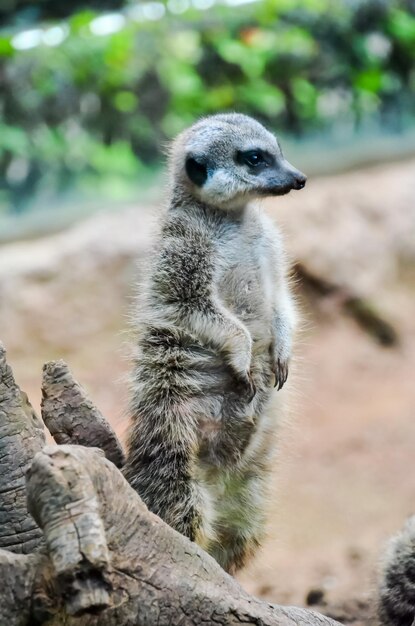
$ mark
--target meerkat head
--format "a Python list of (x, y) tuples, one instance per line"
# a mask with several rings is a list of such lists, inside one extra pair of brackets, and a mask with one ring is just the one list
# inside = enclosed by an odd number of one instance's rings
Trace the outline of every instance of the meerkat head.
[(306, 182), (306, 176), (290, 164), (284, 157), (276, 137), (255, 120), (243, 114), (219, 114), (202, 119), (181, 134), (173, 144), (171, 156), (171, 166), (175, 184), (183, 185), (190, 193), (203, 202), (225, 209), (233, 209), (243, 206), (248, 200), (259, 197), (283, 195), (294, 189), (302, 189)]

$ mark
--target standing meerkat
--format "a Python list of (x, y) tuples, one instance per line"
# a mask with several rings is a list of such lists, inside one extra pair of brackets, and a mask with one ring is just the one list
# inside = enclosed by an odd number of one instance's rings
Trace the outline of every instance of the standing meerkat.
[(170, 157), (170, 202), (162, 226), (146, 289), (135, 320), (139, 334), (138, 351), (133, 372), (129, 453), (125, 475), (150, 509), (178, 531), (203, 547), (230, 573), (240, 569), (259, 544), (263, 534), (266, 490), (273, 454), (273, 437), (279, 417), (267, 411), (274, 384), (281, 389), (287, 378), (296, 315), (286, 276), (286, 267), (280, 235), (268, 218), (248, 202), (256, 198), (281, 195), (305, 187), (306, 177), (286, 161), (276, 138), (254, 119), (240, 114), (220, 114), (203, 119), (181, 134), (173, 144)]

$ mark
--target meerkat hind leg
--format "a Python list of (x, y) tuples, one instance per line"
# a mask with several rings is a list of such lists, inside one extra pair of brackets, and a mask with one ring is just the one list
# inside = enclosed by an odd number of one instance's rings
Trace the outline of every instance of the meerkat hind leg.
[(249, 470), (250, 475), (238, 474), (227, 480), (224, 494), (220, 499), (220, 504), (216, 513), (215, 525), (216, 537), (209, 547), (208, 551), (227, 572), (233, 574), (240, 569), (252, 558), (262, 542), (265, 532), (265, 487), (263, 479), (253, 476)]

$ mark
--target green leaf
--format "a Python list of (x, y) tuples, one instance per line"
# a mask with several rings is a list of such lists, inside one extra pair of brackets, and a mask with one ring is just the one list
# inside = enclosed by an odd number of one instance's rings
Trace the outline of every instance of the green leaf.
[(122, 112), (128, 113), (134, 111), (137, 107), (138, 103), (138, 99), (136, 95), (131, 92), (127, 91), (121, 91), (114, 95), (114, 104), (117, 109)]
[(0, 124), (0, 151), (8, 151), (17, 156), (26, 156), (29, 150), (29, 142), (27, 134), (24, 129), (14, 126), (4, 124)]
[(9, 38), (5, 37), (0, 37), (0, 57), (12, 57), (14, 54), (14, 49)]
[(359, 73), (355, 76), (354, 81), (355, 86), (367, 92), (376, 93), (380, 91), (382, 87), (382, 71), (378, 68), (372, 68)]
[(84, 31), (88, 27), (90, 23), (97, 15), (94, 11), (86, 10), (77, 13), (69, 18), (68, 22), (70, 26), (73, 33), (78, 33)]
[(276, 87), (267, 83), (262, 80), (256, 80), (249, 84), (243, 86), (238, 89), (238, 95), (240, 100), (245, 102), (255, 110), (270, 117), (274, 117), (281, 113), (285, 108), (285, 97), (282, 91)]
[(389, 30), (398, 40), (407, 45), (415, 44), (415, 18), (408, 12), (401, 10), (393, 10), (389, 22)]

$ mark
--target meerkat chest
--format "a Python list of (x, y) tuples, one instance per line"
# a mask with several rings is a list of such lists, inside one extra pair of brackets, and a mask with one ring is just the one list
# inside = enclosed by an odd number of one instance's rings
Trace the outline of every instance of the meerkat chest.
[(217, 281), (220, 298), (229, 309), (249, 326), (255, 325), (259, 327), (270, 318), (272, 313), (273, 291), (273, 286), (271, 260), (262, 236), (258, 234), (242, 232), (233, 233), (233, 237), (229, 236), (228, 241), (221, 246)]

